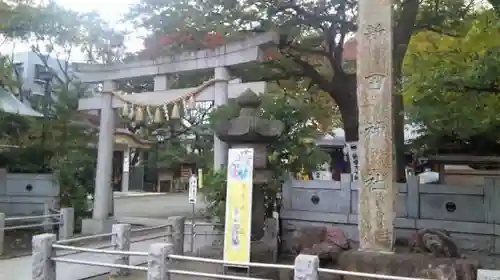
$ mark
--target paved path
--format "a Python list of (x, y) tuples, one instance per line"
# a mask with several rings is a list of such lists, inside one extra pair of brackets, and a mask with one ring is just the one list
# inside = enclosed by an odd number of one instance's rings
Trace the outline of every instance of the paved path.
[[(170, 193), (165, 195), (151, 196), (145, 196), (123, 197), (115, 199), (115, 212), (117, 217), (136, 217), (159, 218), (166, 218), (170, 216), (181, 215), (185, 215), (189, 217), (192, 215), (192, 205), (188, 201), (188, 193)], [(197, 203), (195, 206), (195, 211), (197, 212), (205, 208), (205, 204), (203, 202), (203, 198), (200, 194), (197, 199)]]
[[(192, 213), (192, 205), (188, 203), (188, 195), (185, 193), (174, 193), (165, 195), (147, 196), (120, 197), (115, 199), (115, 211), (118, 221), (123, 223), (140, 224), (147, 226), (166, 224), (165, 218), (171, 216), (182, 215), (190, 217)], [(31, 256), (0, 260), (0, 280), (31, 280)], [(109, 272), (110, 268), (94, 267), (70, 264), (61, 264), (57, 265), (58, 280), (73, 280), (86, 278)], [(67, 256), (67, 258), (79, 260), (107, 262), (112, 262), (114, 256), (98, 255), (90, 253), (79, 253)], [(164, 242), (166, 238), (157, 238), (157, 239), (134, 243), (131, 246), (131, 251), (143, 251), (148, 252), (150, 243)], [(203, 236), (201, 235), (196, 238), (195, 249), (209, 244), (216, 237), (212, 236)], [(131, 257), (131, 264), (136, 265), (144, 262), (146, 257), (134, 257)], [(204, 208), (202, 196), (199, 196), (195, 211), (198, 211)], [(191, 239), (188, 234), (185, 238), (185, 249), (190, 251), (190, 243)], [(195, 232), (207, 232), (209, 228), (203, 227), (197, 227)], [(190, 232), (190, 226), (186, 225), (186, 232)], [(150, 235), (160, 235), (156, 231)]]

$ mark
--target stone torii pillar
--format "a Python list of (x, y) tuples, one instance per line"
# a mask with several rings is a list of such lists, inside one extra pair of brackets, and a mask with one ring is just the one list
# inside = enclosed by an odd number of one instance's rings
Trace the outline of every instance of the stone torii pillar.
[(113, 148), (113, 136), (115, 129), (115, 111), (112, 106), (113, 98), (110, 92), (115, 89), (115, 83), (112, 81), (105, 81), (103, 84), (103, 90), (101, 102), (100, 122), (100, 126), (98, 144), (98, 151), (96, 173), (95, 185), (94, 206), (92, 219), (85, 219), (82, 226), (85, 230), (85, 233), (99, 233), (109, 231), (112, 224), (111, 216), (113, 211), (112, 207), (113, 203), (113, 195), (111, 183)]
[(396, 190), (393, 178), (392, 90), (393, 89), (392, 68), (392, 0), (359, 0), (359, 15), (357, 72), (357, 94), (359, 110), (359, 157), (360, 161), (359, 216), (358, 225), (361, 251), (393, 252), (394, 228)]
[[(224, 67), (217, 67), (214, 71), (214, 78), (220, 81), (215, 83), (214, 104), (215, 107), (227, 104), (228, 100), (228, 83), (231, 77), (228, 68)], [(221, 170), (225, 166), (227, 166), (228, 154), (228, 146), (225, 142), (220, 140), (214, 132), (213, 160), (214, 170)]]

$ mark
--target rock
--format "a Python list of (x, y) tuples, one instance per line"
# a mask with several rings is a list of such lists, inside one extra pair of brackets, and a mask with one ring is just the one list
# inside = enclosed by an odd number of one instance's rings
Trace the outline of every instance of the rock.
[(300, 253), (305, 254), (314, 255), (318, 256), (319, 259), (321, 263), (337, 262), (338, 258), (342, 252), (342, 248), (334, 244), (326, 242), (321, 242), (323, 243), (315, 244), (311, 247), (313, 248), (306, 248)]
[(301, 252), (307, 248), (312, 248), (314, 244), (319, 244), (324, 240), (326, 232), (326, 227), (303, 227), (294, 232), (294, 243), (292, 246), (297, 254)]
[(301, 253), (304, 254), (317, 255), (322, 263), (325, 264), (332, 262), (336, 262), (341, 252), (350, 248), (350, 243), (345, 233), (340, 228), (328, 226), (322, 226), (318, 227), (305, 227), (301, 228), (294, 233), (294, 243), (292, 246), (297, 254)]
[[(406, 277), (410, 277), (443, 280), (476, 280), (476, 273), (479, 266), (479, 261), (472, 259), (463, 259), (436, 257), (429, 254), (407, 253), (397, 253), (389, 254), (385, 253), (350, 250), (348, 251), (343, 251), (339, 257), (337, 268), (343, 270), (368, 273), (373, 273)], [(344, 276), (343, 280), (359, 280), (359, 277), (353, 276)]]
[(343, 230), (337, 227), (335, 227), (327, 226), (325, 231), (326, 231), (325, 241), (329, 243), (330, 243), (334, 244), (343, 249), (346, 250), (350, 249), (350, 243), (348, 238)]
[(412, 252), (421, 253), (429, 253), (436, 257), (459, 258), (461, 257), (461, 255), (458, 247), (451, 237), (450, 233), (445, 230), (439, 229), (423, 229), (417, 231), (417, 233), (413, 235), (409, 242), (409, 246)]
[[(453, 279), (457, 279), (457, 274), (456, 269), (453, 268), (453, 266), (445, 265), (439, 265), (438, 267), (433, 269), (431, 268), (426, 269), (421, 272), (421, 277), (424, 277), (428, 279), (447, 280)], [(468, 279), (471, 280), (473, 279)]]

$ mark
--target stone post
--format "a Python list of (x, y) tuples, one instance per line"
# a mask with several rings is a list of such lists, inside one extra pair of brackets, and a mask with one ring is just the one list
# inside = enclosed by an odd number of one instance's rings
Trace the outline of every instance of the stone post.
[(32, 240), (32, 280), (56, 280), (56, 266), (54, 261), (51, 259), (56, 256), (52, 246), (56, 241), (56, 234), (46, 234), (42, 234), (34, 236)]
[(166, 234), (165, 239), (166, 243), (173, 244), (174, 244), (173, 235), (173, 226), (172, 224), (168, 224), (170, 225), (166, 227)]
[(129, 183), (130, 177), (130, 148), (127, 146), (123, 152), (123, 163), (122, 167), (123, 171), (122, 175), (121, 190), (123, 192), (127, 192), (129, 191), (129, 187), (130, 181)]
[(294, 280), (319, 280), (319, 275), (318, 271), (319, 267), (319, 260), (318, 256), (314, 255), (307, 255), (301, 254), (296, 257), (294, 264)]
[(175, 254), (179, 255), (183, 255), (184, 253), (184, 242), (185, 226), (185, 222), (186, 218), (181, 216), (172, 216), (168, 218), (169, 222), (167, 222), (173, 226), (171, 226), (172, 230), (172, 242)]
[(168, 257), (169, 255), (174, 254), (174, 248), (172, 244), (164, 243), (157, 243), (155, 244), (151, 244), (147, 263), (148, 267), (147, 276), (147, 280), (165, 280), (170, 279), (168, 271), (170, 269), (171, 263)]
[(47, 217), (51, 215), (50, 207), (48, 203), (45, 203), (44, 206), (44, 210), (43, 215), (46, 216), (42, 221), (43, 225), (44, 232), (47, 233), (52, 232), (53, 225), (51, 224), (54, 223), (54, 219), (51, 217)]
[[(214, 105), (217, 106), (227, 104), (228, 100), (228, 83), (230, 79), (230, 74), (227, 68), (223, 67), (215, 67), (215, 73), (214, 78), (221, 81), (215, 83)], [(225, 142), (220, 140), (217, 135), (214, 135), (214, 169), (219, 171), (222, 167), (227, 165), (227, 158), (228, 146)]]
[(5, 229), (4, 231), (5, 225), (5, 215), (4, 213), (0, 213), (0, 256), (3, 255), (4, 241), (4, 235)]
[(392, 90), (393, 86), (392, 73), (392, 1), (380, 0), (382, 1), (360, 0), (359, 5), (358, 53), (357, 66), (357, 95), (359, 111), (359, 149), (360, 171), (359, 208), (359, 223), (360, 249), (369, 251), (392, 252), (394, 237), (395, 200), (396, 190), (393, 181), (392, 100)]
[(95, 191), (94, 200), (93, 219), (102, 224), (100, 228), (95, 231), (100, 232), (104, 231), (104, 223), (109, 217), (112, 212), (112, 202), (113, 196), (111, 183), (112, 175), (113, 141), (115, 126), (115, 113), (112, 105), (113, 97), (110, 91), (114, 90), (116, 84), (112, 81), (105, 81), (104, 83), (102, 97), (102, 108), (100, 114), (100, 126), (98, 142), (98, 150), (96, 174)]
[[(130, 251), (131, 239), (131, 224), (114, 224), (112, 227), (112, 238), (111, 242), (114, 250), (123, 251)], [(126, 265), (130, 264), (130, 255), (119, 255), (114, 258), (114, 264)], [(129, 275), (130, 272), (129, 269), (119, 268), (111, 270), (111, 276), (116, 277)]]
[(60, 218), (61, 224), (59, 227), (59, 239), (62, 240), (68, 239), (72, 237), (74, 232), (74, 209), (72, 208), (61, 208), (60, 211)]

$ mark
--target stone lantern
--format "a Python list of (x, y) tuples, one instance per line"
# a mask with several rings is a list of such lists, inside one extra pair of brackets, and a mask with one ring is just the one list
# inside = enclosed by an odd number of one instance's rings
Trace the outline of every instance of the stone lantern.
[(263, 187), (268, 184), (272, 177), (272, 172), (267, 168), (268, 160), (268, 145), (280, 137), (284, 129), (284, 125), (282, 121), (265, 119), (258, 116), (258, 111), (262, 101), (260, 97), (249, 89), (237, 98), (237, 103), (240, 109), (239, 116), (229, 120), (221, 122), (216, 125), (216, 133), (219, 139), (227, 143), (232, 148), (254, 148), (254, 153), (253, 192), (252, 215), (252, 227), (251, 232), (252, 241), (260, 240), (264, 236), (265, 218), (265, 209)]

